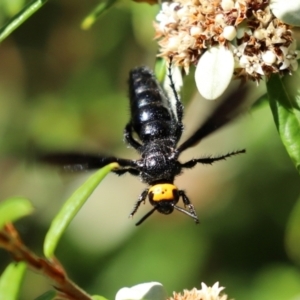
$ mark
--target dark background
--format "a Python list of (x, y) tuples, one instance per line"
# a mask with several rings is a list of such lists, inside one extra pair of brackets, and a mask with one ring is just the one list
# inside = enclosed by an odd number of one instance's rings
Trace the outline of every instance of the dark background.
[[(299, 176), (280, 142), (268, 104), (247, 112), (240, 118), (182, 155), (181, 160), (213, 154), (217, 155), (244, 148), (247, 153), (210, 166), (198, 166), (176, 179), (179, 189), (184, 189), (194, 204), (201, 221), (197, 227), (189, 217), (176, 212), (168, 216), (155, 214), (139, 227), (134, 225), (150, 208), (149, 202), (138, 211), (133, 220), (127, 219), (132, 207), (144, 187), (137, 179), (127, 175), (120, 178), (112, 174), (108, 175), (74, 220), (59, 244), (56, 254), (73, 280), (91, 294), (98, 294), (113, 299), (119, 288), (149, 281), (160, 281), (171, 297), (172, 292), (200, 286), (201, 281), (211, 286), (218, 280), (230, 298), (253, 300), (291, 300), (300, 295), (300, 271), (285, 249), (285, 234), (288, 221), (299, 194)], [(52, 150), (76, 150), (86, 152), (115, 154), (122, 157), (137, 158), (137, 154), (122, 143), (122, 131), (129, 118), (127, 83), (129, 69), (139, 65), (147, 65), (153, 69), (157, 50), (152, 24), (159, 7), (125, 1), (110, 10), (88, 31), (80, 30), (80, 23), (97, 3), (96, 1), (50, 1), (0, 45), (0, 200), (19, 195), (30, 198), (35, 208), (34, 214), (17, 222), (17, 227), (26, 243), (37, 253), (42, 255), (42, 243), (50, 223), (62, 204), (90, 174), (67, 175), (48, 167), (36, 165), (29, 160), (35, 149)], [(182, 97), (185, 107), (186, 136), (198, 125), (206, 114), (206, 109), (211, 109), (217, 104), (200, 98), (195, 89), (192, 74), (188, 77)], [(29, 271), (23, 284), (22, 299), (32, 299), (51, 288), (45, 279)], [(0, 269), (1, 273), (9, 260), (9, 255), (0, 250)], [(2, 12), (2, 24), (8, 16)], [(250, 94), (257, 92), (254, 84)]]

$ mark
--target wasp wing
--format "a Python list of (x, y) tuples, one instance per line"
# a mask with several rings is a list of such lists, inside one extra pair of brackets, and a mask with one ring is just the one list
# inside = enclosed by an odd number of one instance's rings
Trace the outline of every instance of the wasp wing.
[(108, 157), (100, 155), (94, 154), (75, 153), (71, 152), (72, 153), (56, 153), (40, 155), (38, 157), (38, 161), (44, 163), (63, 167), (67, 171), (75, 171), (73, 172), (88, 170), (93, 170), (101, 168), (105, 166), (110, 163), (116, 162), (122, 167), (136, 167), (135, 161), (131, 160), (113, 157)]
[(51, 165), (61, 166), (68, 171), (76, 171), (89, 170), (98, 169), (112, 162), (116, 162), (116, 158), (112, 157), (107, 157), (94, 154), (90, 154), (76, 153), (70, 152), (72, 153), (52, 153), (48, 154), (38, 155), (38, 161), (44, 163)]
[(238, 115), (242, 110), (242, 106), (245, 102), (245, 97), (247, 89), (245, 86), (243, 86), (233, 92), (223, 101), (219, 105), (204, 122), (195, 133), (184, 142), (178, 147), (178, 153), (180, 153), (188, 148), (192, 147), (196, 144), (202, 139), (215, 131), (225, 125)]

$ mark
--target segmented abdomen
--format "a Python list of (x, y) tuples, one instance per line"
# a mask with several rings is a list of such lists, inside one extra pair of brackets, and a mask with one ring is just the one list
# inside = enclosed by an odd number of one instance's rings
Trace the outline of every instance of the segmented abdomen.
[(129, 83), (131, 118), (131, 125), (140, 138), (143, 142), (149, 141), (160, 138), (167, 138), (173, 135), (173, 129), (176, 121), (172, 112), (167, 98), (152, 72), (147, 67), (140, 67), (134, 69), (130, 72)]

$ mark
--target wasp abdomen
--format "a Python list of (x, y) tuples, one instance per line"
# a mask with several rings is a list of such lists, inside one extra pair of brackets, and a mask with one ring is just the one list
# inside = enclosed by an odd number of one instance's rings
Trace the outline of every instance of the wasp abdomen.
[(151, 71), (147, 67), (142, 67), (131, 70), (129, 82), (130, 90), (131, 126), (143, 142), (159, 138), (166, 138), (173, 134), (172, 130), (174, 119), (166, 98), (163, 91)]

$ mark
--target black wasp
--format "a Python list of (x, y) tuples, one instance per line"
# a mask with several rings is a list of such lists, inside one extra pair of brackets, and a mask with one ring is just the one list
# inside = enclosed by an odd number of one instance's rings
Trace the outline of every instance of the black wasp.
[[(135, 176), (139, 176), (141, 180), (149, 186), (140, 195), (130, 215), (131, 218), (148, 196), (149, 202), (153, 207), (136, 225), (140, 224), (155, 211), (165, 214), (171, 214), (175, 209), (193, 218), (195, 222), (199, 223), (197, 215), (193, 206), (183, 190), (179, 190), (174, 184), (174, 179), (185, 169), (190, 169), (198, 163), (209, 164), (245, 152), (245, 150), (234, 151), (224, 155), (213, 157), (206, 157), (195, 159), (182, 163), (178, 160), (181, 153), (232, 119), (243, 98), (244, 92), (237, 91), (224, 100), (218, 107), (190, 138), (177, 147), (183, 131), (183, 106), (177, 94), (171, 74), (171, 65), (168, 72), (171, 88), (174, 95), (175, 106), (171, 104), (171, 97), (168, 98), (159, 84), (151, 70), (146, 67), (139, 67), (131, 70), (129, 78), (129, 93), (131, 118), (124, 131), (124, 140), (140, 154), (140, 159), (132, 160), (109, 156), (70, 153), (50, 154), (43, 158), (45, 162), (63, 165), (65, 169), (75, 171), (97, 169), (115, 161), (121, 166), (114, 173), (121, 175), (128, 173)], [(181, 197), (186, 209), (176, 206)], [(134, 137), (135, 133), (139, 139)]]

